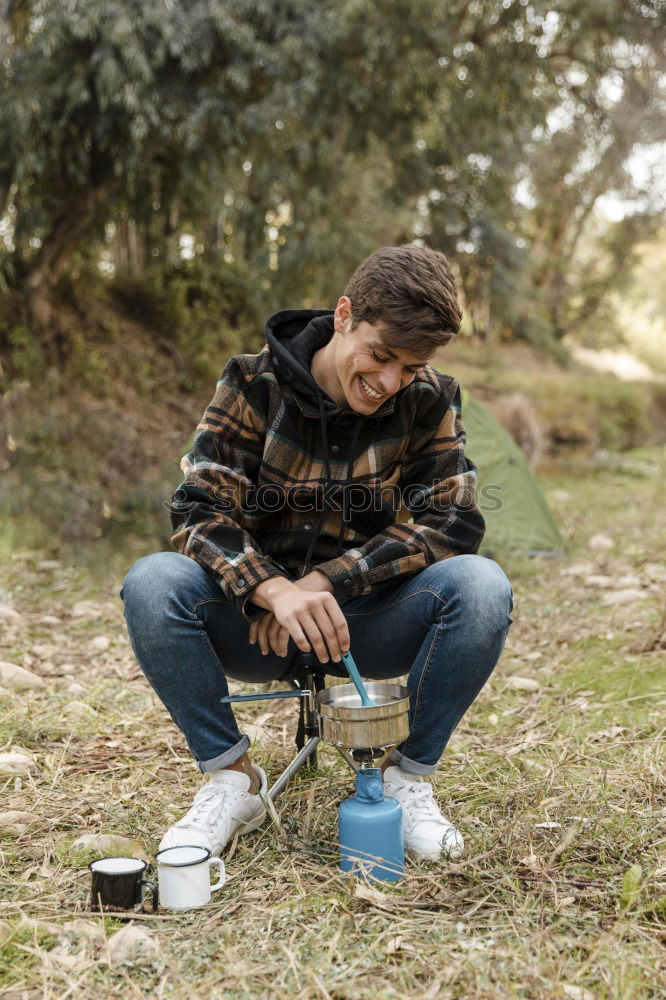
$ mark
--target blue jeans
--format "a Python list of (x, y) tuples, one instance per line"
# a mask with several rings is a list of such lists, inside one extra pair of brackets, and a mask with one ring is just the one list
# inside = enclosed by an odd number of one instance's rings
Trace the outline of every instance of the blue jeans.
[[(410, 736), (391, 756), (407, 772), (420, 775), (432, 774), (456, 725), (477, 696), (499, 659), (511, 620), (512, 590), (498, 564), (477, 555), (461, 555), (436, 563), (389, 588), (352, 599), (342, 605), (350, 633), (351, 650), (363, 676), (376, 680), (408, 676), (407, 684), (411, 692)], [(249, 748), (250, 740), (239, 731), (231, 705), (219, 703), (228, 692), (226, 676), (250, 682), (267, 682), (280, 678), (299, 651), (290, 638), (287, 657), (261, 653), (259, 647), (248, 643), (249, 623), (226, 599), (213, 579), (195, 560), (174, 552), (162, 552), (140, 558), (126, 575), (121, 592), (130, 640), (139, 665), (185, 737), (201, 772), (215, 771), (234, 762)], [(344, 676), (344, 667), (331, 661), (320, 666), (324, 672)]]

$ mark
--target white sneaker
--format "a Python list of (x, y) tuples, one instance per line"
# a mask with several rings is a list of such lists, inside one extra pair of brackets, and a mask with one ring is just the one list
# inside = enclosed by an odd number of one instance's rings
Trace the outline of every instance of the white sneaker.
[(384, 773), (384, 786), (385, 794), (396, 799), (402, 805), (405, 849), (412, 857), (436, 860), (443, 856), (453, 860), (462, 855), (464, 844), (462, 836), (454, 826), (443, 817), (433, 797), (433, 789), (431, 785), (404, 771), (398, 766), (389, 766)]
[(250, 794), (250, 777), (242, 772), (226, 769), (213, 772), (209, 781), (204, 784), (195, 795), (192, 807), (183, 818), (167, 830), (160, 843), (158, 850), (176, 846), (191, 845), (201, 846), (210, 850), (212, 856), (218, 856), (237, 831), (241, 834), (256, 830), (266, 819), (265, 798), (267, 794), (267, 776), (263, 769), (253, 765), (261, 785), (259, 794)]

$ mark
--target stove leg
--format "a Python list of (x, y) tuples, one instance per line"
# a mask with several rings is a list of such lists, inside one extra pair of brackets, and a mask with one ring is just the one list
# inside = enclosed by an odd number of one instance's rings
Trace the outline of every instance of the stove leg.
[(310, 738), (296, 756), (277, 779), (268, 792), (269, 798), (274, 801), (279, 794), (284, 790), (290, 780), (312, 756), (315, 752), (321, 739), (318, 735)]

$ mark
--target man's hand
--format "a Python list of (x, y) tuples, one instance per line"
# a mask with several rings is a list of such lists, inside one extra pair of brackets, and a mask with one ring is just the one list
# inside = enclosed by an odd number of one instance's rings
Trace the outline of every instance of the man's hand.
[(262, 618), (252, 621), (250, 625), (249, 638), (250, 644), (258, 644), (263, 655), (267, 655), (271, 649), (279, 656), (284, 657), (287, 653), (289, 634), (288, 629), (280, 625), (272, 612), (267, 612)]
[(326, 577), (316, 570), (300, 580), (291, 583), (284, 578), (274, 578), (259, 585), (252, 593), (251, 601), (268, 609), (269, 613), (260, 620), (251, 623), (249, 637), (250, 644), (258, 643), (264, 656), (272, 649), (279, 656), (286, 656), (289, 637), (293, 638), (299, 649), (307, 653), (312, 647), (321, 663), (328, 662), (329, 654), (334, 661), (339, 662), (341, 650), (346, 653), (349, 648), (349, 634), (346, 620), (332, 592), (332, 586)]

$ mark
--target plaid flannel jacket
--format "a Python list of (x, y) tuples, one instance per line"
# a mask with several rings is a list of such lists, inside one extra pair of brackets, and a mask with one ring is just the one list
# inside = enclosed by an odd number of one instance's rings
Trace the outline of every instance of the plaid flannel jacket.
[[(203, 566), (218, 583), (225, 596), (250, 620), (265, 613), (247, 598), (262, 581), (281, 574), (293, 580), (315, 568), (327, 576), (340, 603), (393, 583), (449, 556), (477, 552), (485, 526), (476, 500), (476, 468), (465, 456), (459, 385), (454, 379), (424, 365), (412, 382), (367, 417), (345, 409), (321, 426), (322, 418), (304, 406), (267, 346), (260, 353), (231, 358), (196, 431), (193, 448), (180, 462), (185, 478), (171, 499), (174, 547)], [(314, 533), (317, 537), (310, 563), (302, 565)]]

